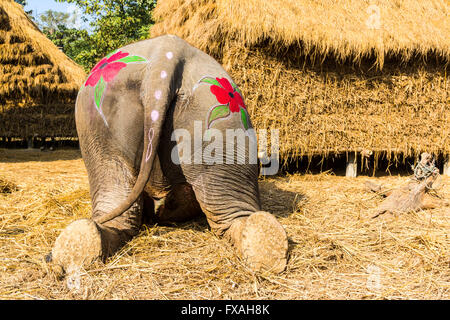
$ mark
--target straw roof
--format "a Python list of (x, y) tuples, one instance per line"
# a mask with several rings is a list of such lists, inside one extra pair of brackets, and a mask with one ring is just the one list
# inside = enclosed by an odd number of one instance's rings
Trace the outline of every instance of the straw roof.
[(380, 154), (408, 156), (426, 151), (436, 154), (450, 154), (450, 120), (447, 69), (450, 58), (450, 4), (445, 0), (422, 1), (403, 0), (389, 1), (323, 0), (319, 1), (285, 0), (238, 0), (234, 1), (216, 0), (168, 0), (159, 2), (153, 14), (157, 22), (151, 29), (152, 37), (164, 34), (176, 34), (220, 61), (242, 89), (255, 128), (279, 128), (282, 157), (359, 151), (363, 149), (373, 150), (376, 156)]
[(20, 5), (11, 0), (1, 0), (0, 5), (0, 123), (0, 136), (24, 137), (36, 134), (43, 136), (76, 136), (73, 114), (74, 98), (85, 76), (83, 69), (70, 59), (49, 40), (27, 16)]
[(425, 55), (431, 52), (450, 61), (450, 18), (450, 3), (444, 0), (420, 1), (413, 0), (381, 1), (333, 0), (308, 1), (302, 0), (240, 0), (236, 1), (218, 0), (171, 0), (159, 2), (154, 14), (155, 18), (165, 21), (153, 28), (152, 33), (159, 34), (167, 32), (174, 32), (193, 42), (203, 50), (210, 49), (212, 44), (220, 45), (224, 37), (235, 39), (248, 45), (257, 44), (266, 39), (285, 47), (301, 44), (301, 54), (332, 54), (340, 60), (350, 59), (357, 61), (364, 57), (375, 55), (381, 67), (386, 54), (396, 54), (407, 60), (418, 54)]

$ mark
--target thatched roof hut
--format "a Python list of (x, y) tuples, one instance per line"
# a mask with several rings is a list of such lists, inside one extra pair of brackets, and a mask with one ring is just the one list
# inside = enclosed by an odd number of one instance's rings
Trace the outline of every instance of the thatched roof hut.
[(279, 128), (282, 158), (354, 152), (368, 149), (379, 155), (410, 157), (424, 151), (436, 154), (450, 154), (450, 118), (447, 70), (450, 59), (450, 7), (447, 0), (422, 1), (406, 0), (387, 1), (325, 0), (317, 1), (295, 0), (185, 0), (160, 0), (153, 14), (158, 23), (150, 29), (152, 37), (164, 34), (175, 34), (217, 58), (230, 73), (242, 90), (255, 128)]
[(75, 100), (78, 89), (85, 77), (83, 69), (70, 59), (49, 40), (27, 16), (20, 5), (11, 0), (0, 0), (0, 136), (26, 138), (34, 135), (49, 136), (76, 137), (76, 132), (73, 114)]

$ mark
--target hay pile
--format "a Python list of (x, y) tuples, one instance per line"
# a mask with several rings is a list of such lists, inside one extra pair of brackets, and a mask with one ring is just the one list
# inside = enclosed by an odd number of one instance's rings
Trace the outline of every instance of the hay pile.
[(371, 1), (281, 1), (277, 1), (169, 0), (159, 2), (153, 15), (159, 21), (151, 30), (152, 37), (168, 33), (177, 35), (212, 55), (222, 63), (243, 91), (255, 128), (280, 128), (281, 155), (285, 159), (291, 157), (335, 154), (345, 152), (358, 152), (365, 149), (374, 151), (376, 161), (381, 154), (406, 157), (418, 155), (422, 152), (450, 155), (450, 120), (447, 69), (450, 58), (450, 24), (448, 18), (450, 7), (444, 0), (422, 2), (414, 1), (378, 1), (380, 24), (370, 29), (367, 24), (374, 13)]
[(17, 185), (9, 181), (5, 180), (0, 177), (0, 193), (11, 193), (18, 190), (18, 189)]
[[(394, 188), (404, 184), (408, 177), (400, 176), (377, 178), (361, 177), (350, 179), (326, 173), (318, 175), (290, 175), (260, 181), (263, 208), (274, 213), (285, 227), (289, 236), (290, 256), (287, 270), (280, 275), (252, 274), (232, 252), (231, 246), (224, 240), (216, 238), (209, 230), (204, 219), (168, 226), (145, 226), (137, 237), (104, 264), (98, 263), (80, 276), (80, 286), (70, 290), (44, 262), (43, 258), (50, 250), (61, 229), (74, 220), (89, 216), (90, 204), (86, 172), (78, 151), (56, 151), (52, 153), (0, 150), (0, 177), (18, 185), (20, 189), (10, 194), (0, 194), (0, 299), (226, 299), (450, 299), (450, 240), (448, 236), (450, 225), (448, 207), (395, 216), (387, 214), (376, 219), (370, 217), (382, 198), (365, 192), (364, 182), (368, 179)], [(443, 177), (443, 188), (438, 192), (447, 200), (450, 196), (450, 178)]]
[(22, 6), (11, 0), (2, 0), (0, 4), (0, 124), (0, 136), (25, 138), (33, 135), (48, 136), (76, 136), (73, 114), (74, 103), (78, 89), (85, 77), (84, 70), (70, 59), (45, 36), (24, 12)]

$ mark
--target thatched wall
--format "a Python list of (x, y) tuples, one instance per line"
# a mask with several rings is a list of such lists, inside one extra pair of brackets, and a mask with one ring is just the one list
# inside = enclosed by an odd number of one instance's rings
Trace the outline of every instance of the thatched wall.
[[(426, 151), (438, 154), (450, 154), (450, 117), (447, 72), (447, 66), (450, 59), (450, 41), (449, 6), (443, 1), (297, 1), (256, 1), (167, 0), (159, 2), (154, 15), (159, 22), (151, 29), (151, 37), (167, 33), (178, 35), (218, 59), (231, 74), (242, 90), (254, 125), (258, 128), (280, 128), (281, 152), (285, 159), (290, 156), (351, 152), (366, 149), (379, 153), (410, 155)], [(378, 3), (381, 13), (379, 28), (369, 29), (366, 24), (371, 12), (366, 10), (371, 3)]]
[(1, 0), (0, 6), (0, 136), (17, 137), (25, 138), (34, 135), (71, 137), (76, 136), (75, 124), (73, 115), (75, 98), (79, 87), (85, 77), (84, 70), (61, 52), (38, 28), (27, 16), (23, 11), (22, 7), (11, 0)]

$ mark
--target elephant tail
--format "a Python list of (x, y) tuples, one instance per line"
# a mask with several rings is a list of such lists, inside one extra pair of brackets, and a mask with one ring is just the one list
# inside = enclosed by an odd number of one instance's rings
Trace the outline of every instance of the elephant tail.
[(144, 141), (143, 152), (138, 176), (134, 186), (125, 201), (112, 211), (97, 218), (95, 221), (100, 224), (107, 222), (119, 216), (129, 209), (137, 200), (143, 191), (149, 179), (153, 163), (156, 155), (160, 140), (163, 124), (169, 107), (176, 94), (180, 74), (181, 76), (184, 60), (180, 58), (181, 52), (172, 51), (166, 52), (161, 50), (157, 56), (161, 56), (161, 60), (150, 62), (144, 76), (141, 87), (141, 98), (144, 108)]

